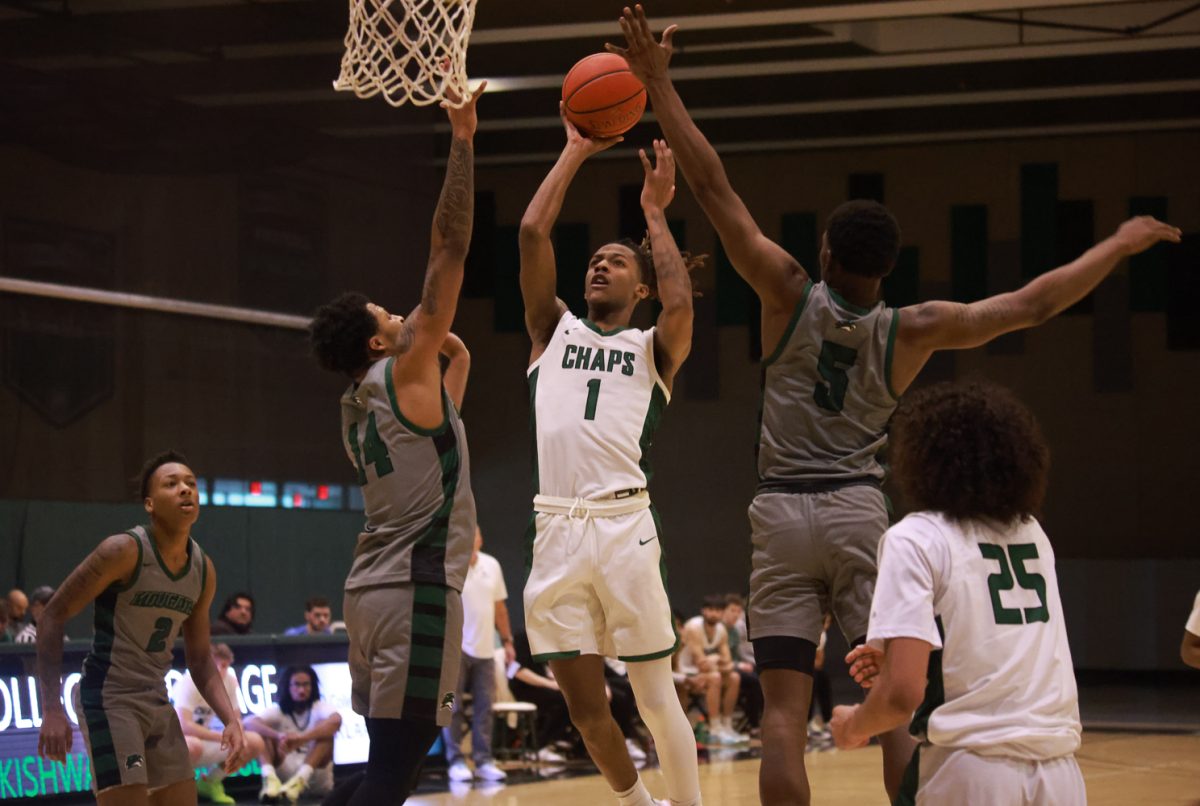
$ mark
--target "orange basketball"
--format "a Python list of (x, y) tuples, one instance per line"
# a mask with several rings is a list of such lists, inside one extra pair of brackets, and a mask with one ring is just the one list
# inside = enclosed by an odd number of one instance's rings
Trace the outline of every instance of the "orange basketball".
[(643, 84), (631, 72), (624, 58), (616, 54), (604, 52), (587, 56), (575, 64), (565, 77), (562, 89), (562, 98), (566, 117), (586, 135), (601, 138), (615, 137), (627, 131), (639, 121), (645, 109), (646, 93)]

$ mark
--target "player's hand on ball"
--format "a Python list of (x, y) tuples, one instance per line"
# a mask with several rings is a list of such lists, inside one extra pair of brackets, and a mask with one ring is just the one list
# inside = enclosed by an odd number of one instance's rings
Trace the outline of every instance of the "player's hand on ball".
[(1135, 255), (1146, 250), (1163, 240), (1177, 243), (1181, 241), (1182, 234), (1180, 229), (1149, 216), (1137, 216), (1122, 223), (1114, 236), (1120, 244), (1123, 253), (1128, 256)]
[(859, 706), (855, 705), (851, 706), (839, 705), (834, 708), (829, 727), (837, 748), (845, 750), (858, 749), (867, 745), (869, 741), (870, 736), (855, 736), (850, 729), (851, 719)]
[(245, 740), (243, 728), (240, 722), (233, 722), (224, 728), (220, 746), (223, 751), (227, 751), (227, 756), (223, 767), (228, 775), (237, 771), (249, 761), (249, 748)]
[(849, 674), (862, 688), (870, 688), (881, 671), (884, 657), (884, 652), (864, 644), (854, 648), (846, 655), (845, 660), (849, 668)]
[(38, 747), (39, 755), (52, 761), (65, 762), (66, 754), (71, 750), (73, 739), (71, 725), (63, 711), (45, 713), (39, 734)]
[(567, 140), (567, 149), (580, 149), (585, 158), (605, 150), (623, 141), (623, 136), (606, 138), (590, 137), (586, 136), (566, 117), (564, 104), (560, 101), (559, 106), (560, 117), (563, 123)]

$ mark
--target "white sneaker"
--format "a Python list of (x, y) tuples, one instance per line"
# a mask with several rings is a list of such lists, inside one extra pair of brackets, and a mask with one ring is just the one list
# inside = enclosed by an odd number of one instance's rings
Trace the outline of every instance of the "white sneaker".
[(548, 747), (545, 747), (537, 752), (537, 757), (540, 762), (559, 764), (566, 762), (566, 758)]
[(632, 739), (627, 738), (625, 742), (628, 752), (632, 761), (637, 762), (647, 760), (647, 753)]
[(259, 803), (271, 803), (282, 794), (283, 789), (283, 785), (280, 779), (274, 773), (263, 777), (261, 789), (259, 795)]
[(461, 759), (452, 763), (448, 771), (448, 775), (451, 781), (466, 782), (473, 780), (474, 774), (465, 762)]
[(499, 768), (491, 761), (475, 767), (474, 777), (485, 781), (504, 781), (507, 777), (507, 773)]

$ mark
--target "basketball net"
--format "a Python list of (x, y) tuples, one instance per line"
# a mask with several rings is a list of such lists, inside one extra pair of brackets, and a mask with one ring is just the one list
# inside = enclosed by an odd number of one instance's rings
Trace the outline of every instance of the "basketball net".
[(449, 90), (460, 99), (456, 106), (469, 97), (466, 70), (466, 53), (477, 0), (349, 0), (350, 19), (339, 77), (333, 83), (335, 90), (354, 92), (360, 99), (382, 94), (390, 105), (400, 106), (407, 102), (421, 106), (450, 100)]

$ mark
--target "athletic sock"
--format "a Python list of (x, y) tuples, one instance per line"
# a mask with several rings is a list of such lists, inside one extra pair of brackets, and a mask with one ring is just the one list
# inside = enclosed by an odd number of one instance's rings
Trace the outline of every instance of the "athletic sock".
[(628, 663), (628, 673), (639, 710), (655, 741), (658, 756), (668, 795), (672, 803), (698, 806), (701, 801), (695, 736), (679, 702), (671, 672), (670, 657), (649, 661)]
[(309, 764), (305, 763), (299, 769), (296, 776), (298, 777), (306, 782), (308, 782), (314, 771), (312, 767)]
[(614, 792), (617, 798), (619, 806), (654, 806), (654, 802), (643, 782), (639, 777), (634, 786), (624, 792)]
[(272, 775), (276, 775), (276, 771), (273, 765), (269, 763), (262, 763), (261, 766), (261, 774), (264, 779)]

